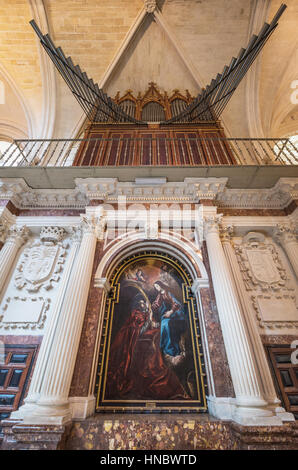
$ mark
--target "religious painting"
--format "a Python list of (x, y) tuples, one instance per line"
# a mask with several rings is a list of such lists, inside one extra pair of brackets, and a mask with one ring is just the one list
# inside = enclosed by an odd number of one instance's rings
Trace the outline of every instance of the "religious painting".
[(111, 284), (112, 288), (107, 304), (104, 328), (100, 350), (97, 390), (97, 411), (174, 411), (181, 412), (185, 410), (196, 411), (206, 411), (205, 385), (205, 375), (203, 371), (203, 356), (195, 300), (190, 290), (191, 279), (177, 260), (165, 255), (150, 253), (145, 253), (124, 261), (114, 274)]

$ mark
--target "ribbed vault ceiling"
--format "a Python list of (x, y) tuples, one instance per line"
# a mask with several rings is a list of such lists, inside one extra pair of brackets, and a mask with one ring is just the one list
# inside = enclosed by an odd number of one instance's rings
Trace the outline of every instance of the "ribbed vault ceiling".
[[(69, 56), (113, 97), (118, 90), (122, 94), (128, 89), (144, 92), (149, 82), (154, 80), (161, 89), (170, 92), (176, 87), (184, 92), (186, 88), (194, 95), (214, 77), (247, 42), (252, 33), (258, 33), (263, 23), (271, 20), (280, 4), (281, 0), (159, 0), (159, 13), (155, 15), (145, 13), (143, 0), (9, 0), (0, 0), (0, 77), (5, 87), (5, 102), (0, 105), (0, 137), (74, 137), (85, 120), (81, 109), (41, 48), (28, 21), (33, 17), (44, 33), (49, 32), (56, 45), (60, 45)], [(298, 133), (298, 106), (291, 98), (293, 81), (298, 79), (298, 50), (297, 45), (298, 7), (297, 0), (287, 0), (288, 7), (281, 19), (277, 30), (266, 45), (259, 58), (239, 87), (223, 114), (223, 122), (227, 133), (232, 136), (271, 136), (278, 137)]]

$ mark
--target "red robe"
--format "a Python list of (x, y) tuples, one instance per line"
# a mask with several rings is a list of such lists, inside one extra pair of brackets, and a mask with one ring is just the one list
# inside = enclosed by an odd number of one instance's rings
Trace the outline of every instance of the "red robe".
[[(141, 329), (149, 319), (149, 314), (136, 309), (131, 312), (126, 322), (120, 329), (116, 335), (110, 349), (105, 399), (139, 399), (162, 400), (179, 400), (191, 399), (184, 390), (175, 373), (165, 365), (159, 344), (160, 342), (160, 332), (159, 328), (148, 329), (141, 335)], [(133, 357), (137, 341), (141, 337), (143, 340), (148, 339), (150, 346), (143, 356)]]

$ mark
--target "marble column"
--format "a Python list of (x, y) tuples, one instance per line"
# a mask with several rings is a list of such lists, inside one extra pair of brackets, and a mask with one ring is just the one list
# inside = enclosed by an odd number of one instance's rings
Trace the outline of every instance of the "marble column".
[(279, 425), (283, 423), (278, 417), (274, 416), (273, 412), (267, 408), (268, 404), (263, 396), (259, 381), (258, 373), (242, 315), (241, 309), (231, 274), (220, 239), (219, 232), (219, 226), (220, 216), (216, 215), (204, 217), (204, 233), (206, 241), (214, 289), (221, 326), (229, 364), (236, 398), (236, 408), (232, 418), (237, 422), (244, 425)]
[(71, 420), (71, 411), (68, 397), (77, 354), (86, 307), (95, 251), (100, 223), (99, 219), (84, 217), (82, 225), (82, 241), (74, 263), (59, 315), (59, 319), (48, 362), (44, 375), (39, 397), (36, 403), (36, 407), (30, 416), (24, 416), (24, 424), (48, 424), (63, 425)]
[(0, 293), (3, 288), (7, 278), (11, 270), (16, 257), (19, 250), (21, 246), (25, 243), (28, 238), (29, 232), (28, 228), (24, 226), (20, 227), (14, 225), (8, 230), (8, 234), (5, 242), (0, 252)]
[(291, 265), (296, 275), (298, 280), (298, 247), (297, 232), (294, 228), (289, 225), (278, 224), (273, 231), (273, 236), (276, 241), (282, 246), (287, 255)]
[(288, 413), (279, 405), (281, 403), (276, 394), (272, 378), (261, 339), (255, 319), (255, 314), (247, 296), (245, 288), (232, 242), (233, 226), (221, 226), (220, 231), (220, 235), (224, 252), (230, 269), (239, 300), (240, 307), (247, 330), (252, 350), (254, 352), (255, 366), (258, 373), (258, 380), (261, 392), (268, 403), (268, 408), (273, 410), (282, 421), (294, 421), (293, 413)]
[(41, 389), (46, 370), (55, 336), (61, 308), (74, 262), (81, 240), (81, 227), (73, 227), (72, 230), (71, 247), (68, 256), (68, 260), (59, 289), (55, 305), (52, 313), (49, 319), (40, 349), (38, 355), (32, 378), (30, 383), (30, 387), (27, 396), (24, 401), (24, 405), (10, 415), (12, 419), (24, 419), (26, 415), (31, 414), (36, 407), (35, 405), (40, 396)]

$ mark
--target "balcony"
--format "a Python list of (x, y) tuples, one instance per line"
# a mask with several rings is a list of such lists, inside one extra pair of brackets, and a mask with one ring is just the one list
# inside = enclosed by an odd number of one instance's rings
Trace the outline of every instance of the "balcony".
[(60, 139), (14, 140), (0, 156), (0, 177), (23, 177), (31, 187), (58, 188), (71, 188), (75, 177), (117, 177), (123, 181), (128, 181), (136, 177), (160, 176), (167, 177), (169, 181), (179, 181), (186, 177), (228, 177), (231, 187), (272, 187), (280, 177), (289, 177), (298, 176), (298, 145), (289, 139), (271, 138), (267, 139), (229, 138), (219, 137), (199, 137), (191, 132), (176, 133), (172, 137), (170, 131), (139, 131), (137, 136), (127, 130), (115, 130), (109, 133), (109, 137), (100, 135), (82, 139)]

